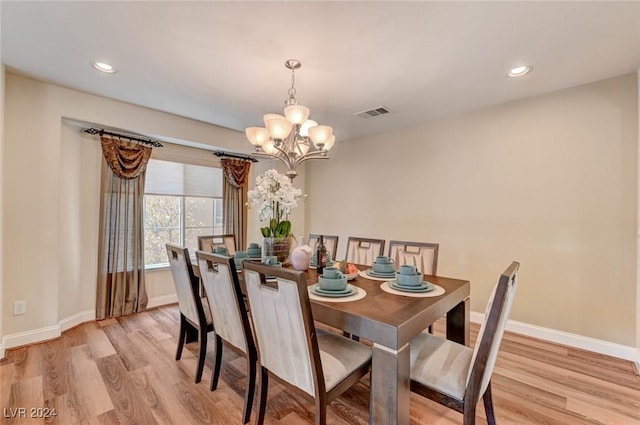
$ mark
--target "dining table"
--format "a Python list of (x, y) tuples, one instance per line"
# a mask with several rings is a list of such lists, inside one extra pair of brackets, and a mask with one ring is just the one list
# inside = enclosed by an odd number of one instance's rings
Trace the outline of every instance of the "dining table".
[[(410, 344), (412, 339), (441, 317), (446, 315), (446, 338), (468, 346), (470, 342), (470, 284), (468, 280), (437, 276), (425, 275), (424, 280), (439, 287), (440, 295), (420, 297), (384, 290), (385, 282), (368, 276), (365, 271), (370, 266), (356, 265), (361, 272), (348, 283), (363, 290), (366, 294), (356, 301), (340, 302), (338, 298), (309, 297), (314, 320), (371, 342), (372, 348), (372, 362), (369, 424), (408, 425), (410, 416)], [(310, 268), (305, 272), (308, 286), (318, 282), (318, 275), (315, 269)], [(194, 273), (199, 276), (199, 271), (195, 265)], [(239, 275), (242, 288), (243, 281), (241, 271)]]

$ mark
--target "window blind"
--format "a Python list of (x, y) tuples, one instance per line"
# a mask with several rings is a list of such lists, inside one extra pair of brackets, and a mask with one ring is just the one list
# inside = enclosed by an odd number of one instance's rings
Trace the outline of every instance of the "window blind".
[(154, 159), (150, 159), (147, 167), (145, 183), (145, 193), (149, 194), (166, 195), (202, 196), (207, 197), (222, 197), (222, 169), (218, 168), (173, 162)]

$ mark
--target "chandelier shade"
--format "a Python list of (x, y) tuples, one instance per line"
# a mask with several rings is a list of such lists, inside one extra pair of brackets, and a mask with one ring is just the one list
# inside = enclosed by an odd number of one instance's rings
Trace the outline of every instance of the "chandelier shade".
[(309, 159), (328, 159), (327, 152), (333, 147), (335, 140), (332, 126), (320, 125), (315, 121), (309, 119), (310, 112), (309, 108), (299, 104), (295, 96), (296, 92), (295, 85), (295, 70), (301, 68), (301, 63), (293, 58), (285, 62), (286, 67), (291, 70), (291, 86), (288, 92), (289, 96), (285, 101), (284, 115), (268, 113), (264, 115), (263, 119), (265, 127), (248, 127), (245, 131), (248, 140), (254, 147), (256, 155), (280, 160), (288, 166), (286, 174), (291, 180), (297, 176), (296, 166)]

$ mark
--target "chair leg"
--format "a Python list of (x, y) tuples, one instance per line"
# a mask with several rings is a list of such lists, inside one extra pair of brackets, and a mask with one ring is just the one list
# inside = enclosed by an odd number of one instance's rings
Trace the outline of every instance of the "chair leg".
[(201, 327), (199, 331), (200, 331), (199, 340), (199, 349), (198, 362), (197, 369), (195, 377), (195, 383), (200, 383), (202, 375), (205, 362), (207, 346), (207, 331), (206, 327)]
[(186, 325), (186, 320), (182, 313), (180, 313), (180, 325), (178, 339), (178, 343), (176, 353), (175, 360), (180, 360), (183, 348), (185, 342), (187, 329), (186, 330), (187, 323)]
[(259, 393), (258, 411), (256, 421), (256, 425), (263, 425), (264, 423), (266, 406), (268, 386), (268, 374), (267, 369), (261, 366), (260, 369), (259, 383), (260, 383), (259, 387), (260, 395)]
[(316, 425), (326, 425), (326, 395), (320, 396), (321, 395), (316, 395), (315, 405), (316, 409), (316, 417), (315, 421)]
[(474, 403), (468, 402), (464, 404), (463, 417), (463, 425), (475, 425), (476, 415), (476, 406)]
[(491, 390), (491, 384), (490, 382), (483, 396), (483, 402), (486, 414), (487, 420), (488, 425), (496, 425), (494, 413), (492, 397)]
[(210, 385), (210, 390), (213, 391), (217, 388), (217, 386), (220, 374), (222, 355), (223, 347), (221, 338), (216, 334), (215, 337), (215, 351), (216, 349), (215, 358), (215, 363), (214, 368), (212, 372), (212, 377)]
[(243, 424), (247, 424), (250, 419), (255, 389), (256, 372), (257, 362), (257, 358), (253, 355), (247, 355), (247, 364), (248, 378), (247, 387), (245, 393), (245, 402), (243, 414)]

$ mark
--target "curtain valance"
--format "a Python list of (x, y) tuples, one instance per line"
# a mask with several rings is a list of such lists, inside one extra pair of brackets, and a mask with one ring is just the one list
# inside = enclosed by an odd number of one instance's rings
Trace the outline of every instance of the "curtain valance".
[(124, 179), (132, 179), (138, 177), (141, 173), (145, 171), (152, 149), (132, 142), (125, 142), (109, 137), (101, 137), (101, 141), (103, 154), (107, 163), (115, 175)]

